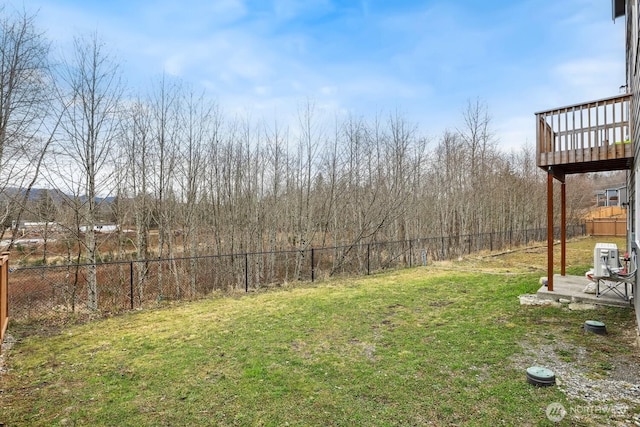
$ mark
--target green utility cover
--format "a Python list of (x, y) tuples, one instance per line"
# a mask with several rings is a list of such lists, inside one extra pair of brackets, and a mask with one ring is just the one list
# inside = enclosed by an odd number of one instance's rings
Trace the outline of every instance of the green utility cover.
[(527, 372), (528, 374), (542, 379), (545, 378), (550, 379), (554, 377), (554, 373), (550, 370), (546, 368), (534, 366), (535, 367), (531, 367), (527, 368)]
[(588, 320), (584, 323), (590, 326), (597, 327), (604, 327), (605, 325), (603, 322), (594, 320)]

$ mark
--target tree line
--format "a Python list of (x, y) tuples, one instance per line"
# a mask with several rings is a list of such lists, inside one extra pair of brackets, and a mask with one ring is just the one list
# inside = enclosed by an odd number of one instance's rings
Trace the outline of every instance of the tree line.
[[(470, 101), (462, 109), (458, 127), (430, 137), (396, 111), (365, 118), (356, 114), (330, 117), (311, 100), (299, 103), (296, 118), (270, 122), (226, 113), (223, 106), (185, 82), (162, 75), (142, 92), (127, 87), (118, 62), (96, 34), (76, 38), (71, 56), (53, 59), (51, 42), (36, 26), (36, 15), (0, 10), (0, 212), (5, 238), (15, 241), (21, 219), (54, 223), (64, 238), (68, 262), (87, 262), (88, 307), (97, 307), (95, 263), (100, 259), (101, 242), (93, 229), (104, 221), (105, 208), (119, 226), (118, 257), (127, 259), (240, 253), (334, 245), (358, 245), (367, 242), (530, 229), (546, 227), (546, 176), (537, 169), (534, 147), (523, 145), (519, 151), (502, 152), (494, 135), (489, 107), (481, 100)], [(34, 204), (30, 192), (44, 183), (52, 192), (44, 192)], [(569, 195), (569, 208), (585, 204), (578, 194)], [(144, 263), (138, 263), (140, 279), (144, 280)]]

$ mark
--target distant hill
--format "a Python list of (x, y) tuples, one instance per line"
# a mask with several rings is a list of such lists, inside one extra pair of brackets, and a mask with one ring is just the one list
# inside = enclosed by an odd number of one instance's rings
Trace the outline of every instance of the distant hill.
[[(55, 189), (36, 188), (32, 188), (29, 194), (28, 201), (36, 201), (41, 199), (48, 192), (50, 196), (55, 203), (61, 202), (64, 199), (72, 197), (59, 190)], [(19, 195), (24, 196), (26, 189), (24, 189), (13, 187), (8, 187), (0, 194), (0, 198), (3, 194), (10, 198), (14, 198)], [(97, 196), (95, 200), (98, 204), (104, 202), (108, 204), (112, 203), (116, 198), (112, 196), (103, 198)], [(83, 202), (87, 200), (86, 196), (80, 196), (80, 200)]]

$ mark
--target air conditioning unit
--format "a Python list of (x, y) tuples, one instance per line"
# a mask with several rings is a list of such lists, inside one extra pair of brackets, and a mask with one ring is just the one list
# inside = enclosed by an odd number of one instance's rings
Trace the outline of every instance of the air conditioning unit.
[(617, 272), (620, 268), (618, 249), (616, 244), (608, 243), (597, 243), (594, 250), (594, 277), (607, 277), (610, 275), (607, 266), (608, 266), (610, 270)]

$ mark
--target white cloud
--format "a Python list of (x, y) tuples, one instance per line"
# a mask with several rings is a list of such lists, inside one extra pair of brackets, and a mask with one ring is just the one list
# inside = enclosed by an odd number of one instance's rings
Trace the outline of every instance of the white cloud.
[(271, 87), (267, 85), (264, 85), (260, 86), (256, 86), (254, 89), (254, 93), (257, 95), (262, 97), (270, 95), (272, 92)]
[(183, 73), (183, 67), (184, 59), (182, 55), (176, 55), (168, 58), (164, 61), (164, 65), (163, 67), (166, 72), (174, 76), (181, 76)]
[(624, 62), (604, 59), (600, 58), (580, 58), (580, 59), (558, 64), (553, 71), (552, 76), (557, 79), (558, 86), (568, 85), (585, 89), (604, 86), (612, 90), (624, 84)]
[(327, 0), (214, 0), (196, 0), (186, 3), (172, 0), (124, 2), (76, 2), (57, 0), (32, 0), (34, 7), (40, 7), (39, 20), (61, 50), (65, 50), (73, 36), (97, 30), (111, 49), (120, 54), (131, 77), (146, 80), (164, 71), (207, 89), (218, 99), (222, 108), (238, 114), (249, 109), (256, 115), (291, 117), (301, 99), (314, 98), (322, 109), (366, 116), (399, 109), (433, 133), (456, 126), (466, 100), (478, 97), (486, 101), (502, 144), (531, 139), (535, 129), (533, 112), (616, 94), (619, 86), (624, 83), (623, 22), (610, 23), (609, 3), (591, 0), (524, 0), (520, 2), (449, 2), (442, 0), (427, 2), (375, 2), (360, 0), (349, 4)]
[(302, 15), (313, 14), (322, 14), (333, 10), (334, 8), (330, 0), (306, 0), (302, 1), (296, 0), (273, 0), (273, 8), (276, 18), (280, 20), (291, 20)]
[(513, 115), (508, 115), (500, 117), (494, 117), (495, 135), (501, 149), (506, 152), (516, 150), (524, 145), (528, 145), (535, 144), (535, 118), (534, 114), (530, 114), (521, 116)]
[(320, 94), (325, 96), (334, 95), (335, 95), (337, 91), (335, 86), (324, 86), (320, 88)]
[(248, 12), (247, 8), (242, 0), (217, 0), (213, 1), (203, 0), (192, 0), (187, 3), (173, 0), (155, 1), (131, 2), (132, 10), (126, 20), (135, 20), (138, 26), (137, 30), (165, 38), (178, 38), (204, 35), (210, 31), (233, 23), (245, 17)]

